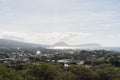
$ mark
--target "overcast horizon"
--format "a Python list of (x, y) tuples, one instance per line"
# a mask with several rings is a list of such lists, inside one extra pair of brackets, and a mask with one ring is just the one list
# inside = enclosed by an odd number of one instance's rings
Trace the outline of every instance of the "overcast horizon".
[(100, 44), (104, 46), (120, 46), (120, 8), (120, 1), (118, 0), (0, 0), (0, 38), (6, 39), (10, 39), (15, 40), (27, 42), (42, 44), (53, 44), (60, 41), (63, 41), (69, 44), (76, 45), (90, 43), (96, 43)]

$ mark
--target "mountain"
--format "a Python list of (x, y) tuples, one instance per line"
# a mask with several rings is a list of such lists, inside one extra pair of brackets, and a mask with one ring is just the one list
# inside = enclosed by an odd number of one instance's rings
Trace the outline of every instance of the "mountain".
[(52, 45), (54, 46), (70, 46), (64, 42), (60, 41), (62, 42), (58, 42), (54, 44)]
[(14, 48), (12, 49), (23, 48), (41, 48), (56, 49), (100, 49), (111, 50), (120, 51), (120, 47), (103, 47), (99, 44), (93, 43), (88, 44), (74, 45), (70, 45), (64, 42), (58, 42), (52, 45), (47, 45), (35, 44), (23, 42), (12, 40), (4, 39), (0, 39), (0, 48), (7, 49)]
[(5, 48), (6, 49), (13, 48), (17, 49), (15, 48), (41, 48), (45, 45), (40, 45), (36, 44), (28, 43), (18, 41), (5, 39), (0, 39), (0, 48)]
[(99, 48), (103, 47), (99, 44), (94, 43), (88, 43), (90, 44), (85, 44), (77, 45), (77, 46), (82, 47), (85, 48), (83, 47), (88, 48)]
[(101, 48), (103, 47), (99, 44), (93, 43), (88, 44), (74, 45), (70, 45), (64, 42), (58, 42), (54, 44), (47, 48), (54, 49), (96, 49)]

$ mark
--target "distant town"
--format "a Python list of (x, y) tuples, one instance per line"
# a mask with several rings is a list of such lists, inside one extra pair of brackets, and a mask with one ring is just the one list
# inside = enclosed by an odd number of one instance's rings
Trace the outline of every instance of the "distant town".
[(117, 66), (120, 66), (120, 52), (116, 51), (99, 50), (81, 50), (65, 49), (41, 49), (37, 48), (33, 49), (24, 49), (19, 48), (15, 49), (0, 49), (0, 62), (3, 63), (8, 64), (8, 66), (14, 66), (10, 63), (13, 62), (18, 62), (23, 64), (23, 63), (27, 64), (41, 62), (48, 62), (59, 63), (63, 63), (64, 65), (68, 64), (66, 65), (73, 64), (79, 65), (82, 64), (80, 65), (86, 64), (84, 63), (88, 61), (90, 62), (97, 61), (101, 61), (105, 62), (104, 61), (109, 63), (110, 60), (113, 59), (117, 60), (118, 64)]

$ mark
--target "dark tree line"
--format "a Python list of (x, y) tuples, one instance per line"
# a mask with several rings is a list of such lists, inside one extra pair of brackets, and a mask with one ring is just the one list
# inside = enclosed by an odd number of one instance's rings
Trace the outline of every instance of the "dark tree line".
[(77, 65), (71, 65), (68, 67), (63, 67), (59, 66), (62, 64), (48, 63), (40, 63), (38, 64), (32, 64), (25, 66), (25, 68), (19, 70), (19, 68), (16, 69), (7, 67), (2, 65), (0, 65), (0, 80), (119, 80), (120, 78), (120, 69), (119, 67), (115, 67), (111, 65), (107, 64), (96, 65), (89, 67), (82, 65), (81, 66)]

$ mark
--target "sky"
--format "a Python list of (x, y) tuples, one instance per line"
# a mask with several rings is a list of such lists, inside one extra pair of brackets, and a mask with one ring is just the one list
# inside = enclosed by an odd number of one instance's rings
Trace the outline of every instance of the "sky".
[(0, 38), (9, 39), (33, 43), (44, 44), (53, 44), (60, 41), (63, 41), (69, 44), (77, 45), (79, 44), (94, 43), (98, 43), (104, 46), (120, 46), (120, 0), (0, 0)]

